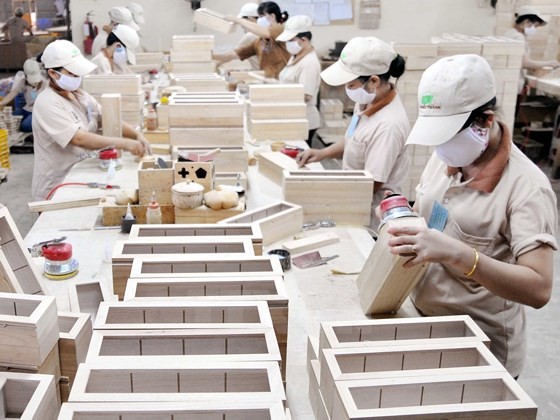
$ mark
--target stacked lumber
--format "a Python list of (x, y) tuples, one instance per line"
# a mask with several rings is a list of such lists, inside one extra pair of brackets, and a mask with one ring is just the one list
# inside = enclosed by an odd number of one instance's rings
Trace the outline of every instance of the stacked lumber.
[(83, 78), (83, 89), (92, 95), (100, 102), (102, 94), (121, 94), (121, 100), (122, 120), (136, 127), (142, 127), (143, 123), (143, 114), (144, 94), (141, 87), (141, 76), (136, 74), (122, 74), (118, 75), (88, 75)]
[(170, 60), (173, 73), (213, 73), (215, 70), (215, 65), (212, 59), (212, 54), (215, 44), (213, 35), (176, 35), (172, 37), (172, 47), (170, 51)]
[(335, 322), (323, 322), (321, 326), (319, 342), (310, 338), (308, 344), (309, 395), (316, 419), (399, 418), (503, 417), (536, 419), (537, 407), (489, 350), (489, 340), (469, 316), (436, 317)]
[(55, 382), (53, 376), (49, 375), (34, 375), (19, 373), (14, 373), (0, 372), (0, 416), (3, 418), (12, 418), (36, 420), (53, 420), (57, 419), (59, 408), (56, 398)]
[(249, 104), (247, 121), (249, 134), (251, 138), (258, 141), (265, 140), (306, 140), (308, 136), (308, 123), (303, 85), (293, 84), (263, 84), (249, 86)]

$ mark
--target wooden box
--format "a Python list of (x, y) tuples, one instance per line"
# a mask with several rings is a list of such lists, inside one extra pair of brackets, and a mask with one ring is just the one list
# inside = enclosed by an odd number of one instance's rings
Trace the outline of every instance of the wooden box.
[(381, 418), (385, 419), (468, 418), (478, 418), (536, 419), (537, 406), (508, 373), (472, 373), (474, 374), (428, 376), (393, 379), (380, 379), (364, 381), (341, 381), (336, 384), (336, 392), (332, 415), (332, 420), (345, 419), (368, 419)]
[(28, 374), (14, 373), (0, 373), (0, 416), (3, 418), (13, 418), (29, 420), (56, 420), (59, 409), (59, 403), (57, 403), (55, 382), (53, 377), (49, 375)]
[(0, 292), (8, 292), (26, 294), (44, 295), (47, 291), (45, 283), (41, 275), (37, 269), (25, 245), (17, 227), (7, 208), (0, 206)]
[(171, 128), (169, 131), (169, 141), (172, 146), (205, 147), (213, 148), (218, 147), (239, 146), (243, 146), (244, 140), (243, 127), (220, 127), (216, 128), (212, 127), (198, 127), (196, 128)]
[(237, 206), (229, 209), (214, 210), (204, 204), (194, 209), (185, 209), (175, 208), (175, 223), (182, 224), (190, 223), (199, 224), (209, 223), (210, 224), (219, 222), (222, 220), (242, 214), (245, 210), (245, 198), (240, 198)]
[(167, 168), (160, 168), (156, 162), (144, 161), (139, 163), (138, 172), (139, 204), (146, 205), (150, 203), (152, 196), (152, 192), (156, 192), (156, 198), (160, 206), (172, 205), (171, 195), (171, 188), (174, 183), (174, 176), (173, 161), (166, 160)]
[(246, 192), (248, 185), (248, 181), (245, 172), (222, 172), (214, 175), (214, 185), (217, 186), (222, 185), (239, 186), (243, 187)]
[(264, 103), (304, 103), (304, 86), (300, 84), (254, 84), (249, 86), (249, 99), (251, 104)]
[(302, 118), (298, 119), (274, 119), (258, 120), (252, 119), (250, 120), (249, 129), (250, 134), (253, 139), (258, 141), (271, 140), (277, 141), (300, 140), (307, 140), (309, 133), (309, 124), (307, 118)]
[(169, 105), (169, 127), (243, 127), (243, 118), (244, 106), (241, 102), (233, 103), (225, 103), (221, 102), (213, 103), (201, 102), (194, 100), (190, 100), (172, 99)]
[(172, 63), (179, 62), (185, 63), (198, 62), (208, 62), (212, 61), (212, 50), (192, 49), (194, 50), (182, 50), (170, 49), (170, 59)]
[(206, 78), (196, 78), (180, 76), (177, 76), (172, 79), (172, 85), (180, 86), (184, 87), (187, 91), (192, 92), (223, 92), (227, 91), (227, 84), (226, 80), (220, 77)]
[(278, 363), (272, 362), (186, 362), (181, 358), (170, 358), (171, 360), (162, 360), (157, 363), (129, 361), (124, 367), (122, 362), (114, 363), (94, 362), (80, 365), (69, 399), (70, 402), (147, 402), (151, 401), (164, 402), (214, 402), (218, 400), (230, 402), (249, 402), (255, 399), (266, 398), (283, 401), (285, 396)]
[[(117, 205), (114, 197), (106, 197), (100, 201), (100, 205), (102, 212), (102, 222), (104, 226), (120, 226), (123, 218), (127, 211), (127, 205)], [(146, 224), (146, 213), (148, 206), (147, 204), (143, 205), (130, 205), (131, 211), (136, 218), (136, 223), (141, 224)], [(160, 205), (163, 223), (171, 223), (175, 222), (174, 205)], [(160, 199), (157, 192), (156, 193), (156, 198)]]
[(121, 94), (114, 93), (101, 94), (99, 102), (103, 109), (102, 118), (102, 130), (103, 136), (110, 137), (122, 137), (122, 115)]
[(194, 12), (193, 17), (193, 23), (200, 25), (219, 32), (227, 34), (231, 33), (235, 31), (236, 25), (232, 22), (225, 20), (225, 16), (213, 10), (205, 8), (199, 8)]
[(303, 210), (301, 206), (286, 202), (278, 202), (273, 204), (249, 211), (237, 216), (223, 220), (219, 223), (229, 224), (244, 223), (255, 223), (259, 225), (263, 236), (263, 245), (267, 246), (281, 239), (302, 231), (303, 219)]
[(68, 292), (71, 311), (77, 313), (85, 313), (90, 315), (92, 322), (96, 320), (95, 319), (100, 303), (104, 301), (115, 301), (117, 297), (109, 293), (105, 286), (101, 284), (99, 280), (92, 280), (92, 281), (77, 283), (72, 283), (68, 284)]
[(207, 62), (174, 62), (170, 63), (172, 71), (178, 73), (211, 73), (216, 71), (216, 65), (212, 60)]
[(141, 91), (141, 76), (134, 74), (122, 74), (120, 75), (88, 75), (83, 77), (82, 82), (82, 86), (85, 91), (92, 95), (100, 95), (106, 93), (119, 93), (123, 95), (134, 95)]
[(214, 166), (213, 162), (175, 162), (173, 165), (174, 184), (187, 181), (188, 180), (198, 183), (204, 187), (204, 193), (211, 191), (214, 187), (213, 181), (214, 177)]
[(41, 374), (54, 376), (56, 381), (61, 377), (60, 359), (58, 346), (55, 345), (46, 358), (44, 362), (40, 365), (5, 364), (5, 363), (0, 364), (0, 372), (22, 373), (29, 374)]
[(12, 364), (32, 366), (40, 366), (47, 358), (57, 343), (59, 333), (55, 298), (51, 296), (42, 296), (0, 293), (0, 323), (3, 327), (0, 336), (0, 364)]
[[(247, 172), (248, 168), (248, 151), (243, 147), (219, 147), (220, 152), (213, 159), (215, 173), (226, 172)], [(178, 160), (181, 153), (191, 153), (204, 154), (213, 150), (214, 148), (202, 147), (173, 146), (172, 156), (174, 160)]]
[(292, 158), (281, 152), (272, 152), (267, 152), (261, 153), (258, 157), (258, 165), (259, 173), (263, 175), (279, 185), (282, 185), (283, 177), (283, 170), (292, 171), (300, 171), (301, 169), (296, 161)]
[[(139, 92), (132, 95), (121, 95), (121, 112), (139, 112), (143, 110), (144, 102), (145, 97), (143, 92)], [(96, 100), (101, 103), (101, 98), (104, 94), (98, 95), (93, 95)]]
[(304, 102), (286, 103), (279, 103), (272, 102), (268, 103), (249, 103), (249, 118), (252, 120), (267, 120), (272, 119), (272, 120), (295, 119), (303, 119), (307, 118), (307, 107)]
[(188, 50), (205, 51), (213, 51), (215, 44), (215, 40), (213, 35), (173, 35), (172, 38), (172, 49), (178, 51)]
[(92, 326), (89, 314), (80, 314), (68, 312), (58, 312), (58, 322), (60, 331), (58, 345), (59, 351), (61, 375), (68, 378), (70, 384), (72, 383), (79, 364), (85, 362), (87, 353), (91, 338), (92, 332)]

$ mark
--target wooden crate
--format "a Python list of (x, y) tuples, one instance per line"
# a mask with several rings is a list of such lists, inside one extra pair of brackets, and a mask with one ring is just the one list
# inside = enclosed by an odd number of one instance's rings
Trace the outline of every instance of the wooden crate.
[(172, 146), (205, 147), (215, 148), (216, 147), (243, 146), (244, 140), (243, 127), (208, 127), (186, 128), (178, 128), (176, 127), (169, 130), (169, 141)]
[[(100, 201), (100, 207), (102, 211), (102, 222), (104, 226), (121, 226), (122, 218), (126, 215), (127, 209), (127, 205), (117, 205), (114, 197), (107, 197)], [(139, 205), (130, 205), (131, 211), (136, 218), (136, 223), (141, 224), (146, 224), (146, 212), (148, 208), (147, 204), (143, 205), (137, 204)], [(174, 209), (174, 205), (160, 205), (163, 223), (174, 223), (175, 219)], [(156, 192), (156, 198), (159, 198), (157, 190)]]
[[(226, 172), (248, 172), (248, 151), (243, 147), (220, 147), (220, 152), (213, 159), (215, 173)], [(179, 155), (182, 153), (191, 153), (204, 154), (213, 150), (213, 148), (203, 147), (174, 146), (172, 149), (172, 156), (174, 160), (178, 160)]]
[(63, 404), (59, 414), (58, 420), (80, 420), (93, 419), (114, 420), (143, 419), (147, 418), (156, 419), (216, 419), (239, 420), (254, 419), (287, 420), (282, 402), (257, 398), (249, 402), (224, 402), (219, 399), (215, 400), (210, 403), (204, 402), (190, 402), (186, 403), (160, 402), (108, 403), (104, 402), (96, 403), (69, 403)]
[(336, 384), (336, 392), (331, 419), (392, 418), (406, 419), (445, 418), (473, 418), (480, 417), (489, 418), (536, 419), (537, 406), (508, 373), (475, 373), (460, 375), (444, 375), (421, 377), (381, 379), (362, 381), (341, 381)]
[(249, 86), (249, 99), (251, 104), (264, 103), (304, 103), (304, 86), (300, 84), (254, 84)]
[[(139, 92), (132, 95), (121, 95), (121, 112), (139, 112), (143, 110), (145, 96), (143, 92)], [(95, 95), (92, 95), (97, 101), (101, 103), (101, 97), (105, 94), (99, 94)]]
[(156, 162), (144, 161), (139, 163), (138, 171), (139, 205), (148, 205), (152, 197), (152, 192), (156, 192), (156, 199), (161, 206), (172, 205), (171, 195), (171, 188), (174, 183), (174, 171), (173, 166), (174, 162), (170, 160), (166, 160), (167, 168), (160, 168)]
[(282, 185), (283, 177), (283, 170), (292, 171), (297, 171), (301, 170), (297, 162), (292, 158), (281, 152), (265, 152), (258, 155), (258, 165), (259, 173), (271, 180), (278, 185)]
[(309, 124), (307, 118), (301, 118), (299, 119), (272, 119), (260, 120), (250, 119), (249, 128), (250, 135), (253, 139), (258, 141), (271, 140), (278, 141), (301, 140), (307, 140), (309, 133)]
[(104, 285), (101, 284), (99, 280), (93, 280), (88, 282), (72, 283), (68, 284), (68, 293), (71, 311), (77, 313), (85, 313), (90, 315), (92, 322), (94, 322), (99, 306), (101, 302), (115, 301), (116, 297), (109, 292)]
[(12, 373), (6, 373), (0, 372), (0, 413), (3, 418), (14, 418), (30, 420), (56, 420), (60, 406), (56, 398), (56, 390), (54, 377), (47, 375)]
[(42, 295), (47, 294), (47, 288), (41, 274), (35, 265), (28, 251), (24, 244), (23, 239), (14, 221), (6, 207), (0, 207), (0, 292), (6, 292)]
[(122, 362), (112, 363), (94, 362), (80, 365), (69, 399), (70, 402), (143, 402), (147, 401), (170, 402), (215, 402), (215, 400), (249, 402), (254, 399), (267, 398), (278, 401), (285, 401), (285, 396), (279, 368), (276, 362), (185, 362), (181, 357), (173, 360), (162, 360), (157, 363), (129, 362), (124, 367)]
[(323, 349), (322, 359), (325, 363), (321, 365), (320, 390), (329, 415), (333, 415), (333, 406), (335, 391), (335, 384), (340, 381), (351, 380), (362, 380), (411, 377), (417, 376), (428, 377), (445, 374), (458, 376), (473, 373), (498, 372), (505, 372), (505, 369), (485, 345), (481, 342), (465, 342), (461, 343), (446, 343), (411, 345), (406, 344), (386, 347), (380, 346), (358, 349)]
[(100, 95), (106, 93), (119, 93), (123, 95), (134, 95), (141, 91), (141, 76), (134, 74), (124, 74), (116, 75), (88, 75), (83, 77), (82, 84), (84, 90), (92, 95)]
[(59, 332), (56, 311), (56, 299), (51, 296), (41, 296), (6, 293), (0, 293), (0, 323), (3, 327), (0, 336), (0, 364), (14, 364), (32, 366), (40, 366), (46, 359), (56, 345)]
[(117, 241), (113, 250), (112, 261), (113, 293), (117, 294), (121, 300), (123, 299), (127, 281), (130, 276), (133, 259), (139, 257), (145, 257), (151, 255), (172, 255), (195, 254), (201, 258), (213, 254), (218, 254), (254, 255), (253, 245), (249, 237), (175, 237), (138, 239), (126, 241)]
[(281, 239), (302, 231), (303, 219), (303, 211), (302, 207), (291, 203), (281, 201), (276, 203), (253, 210), (234, 217), (223, 220), (219, 223), (229, 224), (246, 223), (254, 223), (258, 224), (263, 235), (263, 245), (267, 246)]
[(273, 102), (267, 103), (253, 103), (249, 102), (249, 119), (254, 120), (263, 120), (274, 119), (278, 120), (287, 119), (302, 119), (307, 118), (307, 107), (304, 102), (286, 103), (277, 103)]
[(243, 127), (243, 121), (244, 105), (239, 102), (226, 103), (222, 102), (210, 103), (206, 103), (194, 100), (171, 99), (169, 106), (169, 125), (171, 128), (178, 127)]
[(81, 314), (69, 312), (58, 312), (58, 322), (60, 331), (58, 344), (60, 361), (60, 367), (61, 375), (68, 378), (69, 384), (73, 383), (74, 378), (79, 364), (85, 362), (88, 349), (92, 334), (92, 326), (91, 319), (89, 314)]
[(198, 236), (246, 236), (250, 238), (252, 242), (255, 255), (262, 255), (262, 244), (263, 238), (260, 226), (253, 224), (237, 224), (233, 225), (207, 224), (209, 225), (201, 224), (197, 225), (191, 224), (175, 225), (166, 224), (162, 225), (133, 225), (130, 233), (129, 238), (166, 237), (172, 237), (183, 236), (187, 237)]
[(236, 25), (232, 22), (225, 20), (225, 16), (213, 10), (205, 8), (199, 8), (194, 12), (193, 17), (193, 23), (200, 25), (219, 32), (227, 34), (231, 33), (235, 31)]

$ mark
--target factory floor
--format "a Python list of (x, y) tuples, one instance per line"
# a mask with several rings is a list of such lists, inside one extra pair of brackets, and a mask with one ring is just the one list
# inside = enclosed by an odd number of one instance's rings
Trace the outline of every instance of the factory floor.
[[(557, 280), (560, 276), (560, 252), (555, 252), (554, 261), (555, 282), (552, 299), (545, 307), (539, 310), (527, 308), (528, 335), (528, 355), (525, 368), (519, 379), (521, 385), (539, 407), (538, 419), (560, 419), (560, 389), (557, 382), (560, 377), (560, 336), (557, 329), (560, 316), (560, 285)], [(31, 199), (30, 187), (31, 183), (33, 163), (33, 154), (10, 155), (11, 170), (6, 183), (0, 185), (0, 203), (6, 204), (21, 233), (25, 237), (31, 228), (37, 216), (31, 215), (27, 210), (27, 204)], [(558, 196), (560, 192), (560, 180), (550, 180)], [(560, 243), (560, 234), (556, 235)]]

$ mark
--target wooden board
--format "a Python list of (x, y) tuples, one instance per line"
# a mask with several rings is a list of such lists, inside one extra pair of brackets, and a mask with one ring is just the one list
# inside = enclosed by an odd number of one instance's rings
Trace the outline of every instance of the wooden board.
[(16, 225), (7, 208), (0, 206), (0, 292), (8, 292), (43, 295), (48, 293), (45, 282), (35, 265), (25, 245), (22, 237)]
[(32, 202), (28, 202), (28, 210), (32, 213), (40, 213), (50, 211), (94, 206), (98, 204), (98, 201), (108, 195), (108, 192), (100, 191), (92, 197), (84, 198), (78, 198), (56, 199)]
[(324, 246), (339, 242), (340, 238), (335, 233), (331, 232), (325, 232), (327, 233), (313, 234), (309, 235), (302, 238), (286, 242), (282, 244), (282, 247), (287, 250), (293, 255), (316, 249)]
[(239, 146), (243, 146), (244, 140), (243, 127), (225, 127), (181, 128), (174, 127), (169, 130), (169, 141), (172, 146), (205, 147), (213, 148), (218, 147)]
[(252, 120), (264, 120), (273, 119), (277, 120), (290, 119), (302, 119), (307, 118), (307, 107), (304, 102), (284, 103), (277, 103), (273, 102), (269, 103), (253, 103), (249, 102), (249, 118)]
[(172, 38), (172, 49), (178, 51), (189, 50), (206, 51), (210, 51), (214, 49), (215, 43), (215, 39), (213, 35), (173, 35)]
[(185, 209), (175, 208), (175, 223), (181, 224), (192, 223), (198, 224), (205, 223), (216, 223), (228, 218), (240, 215), (245, 211), (245, 199), (242, 197), (239, 201), (237, 206), (229, 209), (214, 210), (208, 207), (204, 204), (194, 209)]
[(42, 364), (37, 366), (35, 365), (8, 364), (4, 363), (0, 364), (0, 372), (34, 374), (53, 375), (56, 381), (61, 378), (60, 358), (58, 346), (55, 345)]
[(83, 89), (92, 95), (100, 95), (106, 93), (119, 93), (123, 95), (134, 95), (141, 91), (141, 76), (134, 74), (123, 74), (119, 75), (88, 75), (83, 77), (82, 82)]
[(178, 127), (243, 127), (243, 118), (244, 106), (241, 102), (233, 103), (225, 103), (221, 102), (213, 103), (202, 103), (182, 101), (179, 99), (175, 99), (170, 102), (169, 109), (169, 125), (171, 128)]
[[(108, 197), (108, 198), (98, 203), (102, 211), (102, 222), (104, 226), (120, 226), (123, 218), (127, 211), (127, 205), (117, 205), (114, 197)], [(146, 212), (149, 205), (145, 205), (132, 205), (130, 206), (132, 214), (136, 217), (136, 223), (141, 224), (146, 224)], [(173, 223), (175, 219), (174, 209), (174, 205), (160, 205), (163, 223)], [(156, 197), (159, 199), (161, 192), (156, 191)]]
[[(140, 112), (143, 110), (145, 95), (143, 92), (139, 92), (133, 95), (121, 95), (121, 112)], [(97, 101), (101, 103), (101, 98), (103, 94), (97, 95), (92, 95)]]
[(122, 115), (121, 94), (107, 93), (100, 96), (100, 103), (103, 109), (102, 116), (102, 130), (103, 136), (110, 137), (121, 138), (123, 134), (122, 127)]
[(225, 16), (213, 10), (205, 8), (199, 8), (194, 12), (193, 17), (193, 23), (200, 25), (219, 32), (227, 34), (231, 33), (235, 31), (236, 25), (232, 22), (225, 20)]
[(115, 296), (109, 293), (99, 280), (85, 282), (68, 284), (68, 292), (71, 311), (77, 313), (86, 313), (90, 315), (92, 322), (95, 321), (96, 314), (100, 303), (104, 301), (112, 301), (117, 300)]
[(0, 364), (9, 365), (14, 364), (32, 366), (40, 366), (56, 345), (59, 332), (56, 311), (56, 299), (51, 296), (42, 296), (7, 293), (0, 293), (0, 323), (3, 327), (0, 336)]
[(60, 359), (60, 368), (62, 376), (67, 377), (72, 385), (79, 364), (85, 362), (88, 349), (92, 334), (92, 325), (90, 315), (68, 312), (58, 312), (58, 322), (60, 331), (58, 344)]
[[(247, 172), (248, 168), (248, 151), (243, 147), (220, 147), (220, 152), (215, 157), (213, 161), (214, 165), (214, 169), (216, 173), (225, 172)], [(199, 154), (204, 154), (213, 150), (215, 148), (203, 147), (197, 147), (175, 146), (172, 149), (172, 156), (174, 160), (178, 160), (178, 155), (182, 153), (189, 153), (193, 152)]]
[(3, 418), (13, 418), (35, 420), (56, 420), (60, 406), (56, 398), (56, 391), (54, 378), (49, 375), (10, 373), (0, 372), (0, 413)]
[(252, 104), (263, 103), (304, 103), (304, 86), (300, 84), (254, 84), (249, 86), (249, 99)]
[(170, 49), (170, 59), (173, 63), (177, 62), (184, 63), (203, 63), (212, 61), (212, 50), (193, 49), (191, 50), (180, 50)]
[(267, 152), (261, 153), (258, 157), (258, 165), (259, 173), (263, 175), (279, 185), (282, 185), (283, 177), (283, 170), (292, 171), (298, 171), (301, 169), (295, 160), (281, 152), (276, 152)]
[(260, 120), (250, 119), (249, 132), (252, 138), (257, 141), (272, 140), (277, 141), (300, 140), (306, 140), (308, 137), (309, 125), (308, 120), (304, 118), (298, 119), (267, 119)]

